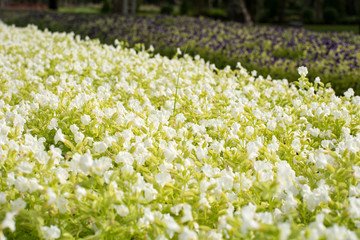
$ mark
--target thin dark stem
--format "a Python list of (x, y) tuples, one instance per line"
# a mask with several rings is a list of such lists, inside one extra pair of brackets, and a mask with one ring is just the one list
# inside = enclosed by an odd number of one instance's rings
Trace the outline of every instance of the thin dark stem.
[[(180, 68), (178, 72), (178, 74), (176, 82), (176, 88), (175, 97), (173, 109), (173, 114), (175, 114), (175, 112), (177, 100), (178, 87), (180, 76), (182, 70), (183, 64), (183, 63), (182, 61)], [(184, 52), (184, 56), (186, 54), (188, 46), (188, 44), (187, 44)]]

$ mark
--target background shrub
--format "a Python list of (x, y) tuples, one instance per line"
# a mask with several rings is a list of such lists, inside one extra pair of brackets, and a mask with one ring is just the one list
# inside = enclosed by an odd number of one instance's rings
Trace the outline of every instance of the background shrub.
[(315, 17), (315, 13), (313, 9), (309, 8), (308, 8), (306, 9), (302, 12), (302, 13), (301, 17), (303, 22), (306, 23), (314, 23)]
[(328, 24), (333, 24), (338, 22), (339, 20), (339, 14), (337, 10), (335, 8), (331, 7), (328, 7), (324, 9), (323, 18), (324, 18), (324, 22)]

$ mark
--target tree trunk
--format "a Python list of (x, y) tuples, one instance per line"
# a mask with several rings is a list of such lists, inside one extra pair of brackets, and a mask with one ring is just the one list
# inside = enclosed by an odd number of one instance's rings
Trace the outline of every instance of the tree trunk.
[(111, 9), (113, 13), (122, 13), (123, 11), (123, 5), (122, 0), (111, 0)]
[(195, 2), (195, 6), (197, 13), (198, 14), (202, 15), (206, 10), (206, 7), (205, 0), (198, 0), (196, 1)]
[(58, 4), (57, 0), (49, 0), (49, 9), (53, 10), (57, 10), (58, 8)]
[(261, 4), (261, 1), (257, 0), (245, 0), (247, 1), (243, 1), (245, 2), (245, 7), (246, 5), (249, 14), (253, 23), (254, 22), (256, 21), (256, 16), (258, 11), (257, 6)]
[(316, 20), (318, 23), (323, 21), (323, 0), (315, 0), (315, 14)]
[(358, 14), (359, 18), (360, 18), (360, 16), (359, 17), (360, 14), (360, 0), (355, 0), (354, 2), (355, 12), (357, 16)]
[(247, 8), (245, 4), (244, 0), (237, 0), (242, 13), (243, 13), (246, 25), (247, 24), (251, 24), (253, 23), (251, 17)]
[(281, 0), (279, 1), (278, 10), (278, 19), (280, 24), (283, 24), (285, 20), (285, 13), (287, 2), (287, 0)]
[(302, 11), (306, 11), (305, 10), (310, 8), (311, 0), (303, 0), (302, 3), (301, 7)]
[(124, 16), (128, 15), (128, 0), (122, 0), (123, 4), (123, 14)]
[(132, 3), (131, 8), (131, 14), (134, 15), (136, 14), (136, 10), (137, 6), (136, 0), (132, 0), (131, 3)]

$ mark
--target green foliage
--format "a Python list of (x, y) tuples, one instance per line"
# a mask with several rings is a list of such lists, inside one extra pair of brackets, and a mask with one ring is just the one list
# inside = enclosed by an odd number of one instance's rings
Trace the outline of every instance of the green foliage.
[(182, 0), (180, 7), (180, 14), (187, 14), (189, 11), (190, 5), (189, 0)]
[(308, 23), (313, 23), (315, 19), (315, 12), (312, 8), (309, 8), (305, 9), (302, 13), (301, 17), (303, 22)]
[(228, 18), (226, 11), (220, 8), (212, 8), (207, 11), (205, 15), (208, 17), (221, 20), (227, 20)]
[(174, 8), (173, 5), (167, 4), (166, 4), (162, 6), (160, 12), (162, 14), (172, 14), (174, 12)]
[(111, 9), (110, 2), (109, 0), (103, 0), (103, 5), (101, 9), (101, 12), (104, 13), (109, 13)]
[(324, 9), (323, 18), (324, 18), (324, 22), (328, 24), (333, 24), (338, 22), (339, 20), (339, 14), (337, 10), (335, 8), (331, 7), (328, 7)]

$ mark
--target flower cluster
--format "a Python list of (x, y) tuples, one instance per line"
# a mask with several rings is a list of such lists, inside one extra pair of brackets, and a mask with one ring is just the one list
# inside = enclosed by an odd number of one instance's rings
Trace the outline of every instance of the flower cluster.
[(40, 12), (14, 11), (0, 11), (0, 19), (11, 24), (25, 26), (30, 23), (37, 25), (42, 28), (47, 28), (52, 31), (58, 31), (75, 32), (83, 37), (98, 38), (104, 43), (112, 44), (116, 38), (135, 47), (139, 43), (143, 43), (148, 47), (153, 45), (156, 51), (171, 58), (176, 53), (176, 49), (180, 48), (193, 56), (197, 54), (222, 68), (228, 65), (235, 67), (237, 62), (241, 62), (245, 68), (257, 70), (263, 76), (270, 75), (277, 78), (285, 78), (292, 82), (298, 78), (296, 69), (300, 66), (305, 65), (309, 67), (309, 75), (312, 81), (317, 76), (321, 77), (324, 82), (331, 82), (333, 88), (338, 95), (342, 94), (349, 88), (353, 88), (356, 93), (360, 95), (360, 87), (357, 83), (360, 76), (360, 47), (360, 36), (349, 32), (327, 32), (323, 33), (315, 32), (304, 29), (269, 26), (248, 26), (235, 22), (223, 22), (205, 18), (197, 18), (185, 16), (145, 16), (127, 17), (116, 15), (109, 16), (93, 14), (75, 14), (39, 11)]
[(115, 45), (103, 45), (95, 40), (82, 40), (73, 34), (42, 32), (32, 25), (22, 29), (0, 23), (0, 239), (71, 239), (78, 238), (111, 239), (118, 236), (124, 239), (233, 239), (237, 238), (258, 239), (286, 239), (290, 238), (307, 239), (357, 239), (360, 235), (360, 99), (350, 88), (343, 97), (337, 97), (332, 89), (323, 85), (319, 78), (312, 85), (307, 78), (307, 67), (296, 68), (301, 76), (295, 84), (289, 84), (287, 80), (274, 80), (260, 76), (254, 71), (249, 73), (239, 64), (237, 70), (219, 69), (198, 57), (169, 58)]

